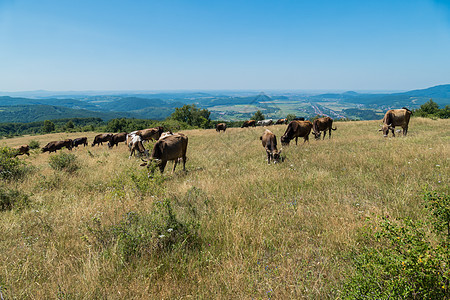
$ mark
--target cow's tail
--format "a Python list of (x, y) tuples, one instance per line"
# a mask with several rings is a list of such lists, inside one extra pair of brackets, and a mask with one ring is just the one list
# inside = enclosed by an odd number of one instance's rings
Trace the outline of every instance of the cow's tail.
[(337, 127), (333, 128), (332, 127), (330, 128), (334, 131), (337, 130)]
[(404, 109), (410, 112), (411, 112), (408, 108), (404, 107), (401, 108)]

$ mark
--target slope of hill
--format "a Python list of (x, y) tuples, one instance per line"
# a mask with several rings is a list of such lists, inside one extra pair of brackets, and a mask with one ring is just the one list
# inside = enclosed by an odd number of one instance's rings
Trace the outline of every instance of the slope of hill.
[(21, 98), (17, 97), (1, 96), (0, 99), (0, 106), (7, 106), (30, 105), (43, 105), (60, 106), (77, 109), (97, 110), (101, 109), (99, 107), (88, 102), (72, 99), (66, 99), (68, 98), (61, 99), (51, 98), (41, 99)]
[(55, 119), (74, 118), (88, 118), (93, 117), (105, 120), (124, 117), (130, 118), (135, 117), (140, 117), (139, 115), (131, 113), (107, 112), (100, 112), (81, 109), (74, 109), (60, 106), (40, 105), (20, 105), (16, 106), (0, 106), (0, 120), (3, 122), (31, 122)]

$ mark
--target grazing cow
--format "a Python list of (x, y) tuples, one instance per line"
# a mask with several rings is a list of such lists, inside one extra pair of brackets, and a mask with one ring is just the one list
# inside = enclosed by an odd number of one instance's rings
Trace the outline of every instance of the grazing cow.
[(93, 141), (92, 146), (93, 148), (96, 144), (99, 145), (103, 145), (103, 142), (109, 142), (112, 138), (113, 134), (109, 133), (104, 133), (106, 134), (100, 134), (94, 137), (94, 141)]
[(331, 130), (335, 130), (338, 128), (332, 128), (333, 119), (329, 117), (325, 117), (314, 120), (313, 127), (313, 133), (315, 137), (316, 141), (320, 139), (321, 133), (323, 130), (324, 134), (323, 139), (325, 138), (327, 129), (329, 132), (329, 138), (331, 138)]
[(297, 117), (293, 119), (296, 121), (303, 121), (306, 119), (303, 117)]
[(286, 124), (288, 123), (288, 119), (286, 118), (282, 119), (278, 119), (275, 124), (275, 125), (282, 124)]
[(117, 147), (119, 143), (122, 142), (126, 142), (128, 133), (126, 132), (121, 132), (123, 133), (118, 133), (113, 135), (111, 139), (108, 143), (108, 147), (111, 148), (115, 146), (116, 145)]
[(51, 153), (52, 152), (56, 152), (56, 150), (59, 150), (65, 147), (70, 150), (72, 150), (73, 141), (71, 139), (67, 139), (63, 141), (54, 141), (50, 142), (45, 146), (42, 148), (42, 152), (47, 152)]
[(265, 133), (259, 138), (262, 142), (262, 144), (266, 151), (268, 164), (270, 164), (270, 163), (271, 158), (274, 163), (275, 163), (279, 162), (282, 149), (281, 148), (278, 152), (277, 147), (277, 142), (276, 137), (271, 131), (266, 129)]
[(267, 120), (262, 120), (257, 122), (257, 125), (260, 126), (269, 126), (273, 124), (273, 120), (271, 119), (265, 119)]
[(216, 126), (216, 131), (218, 132), (222, 131), (221, 130), (225, 132), (227, 127), (226, 123), (218, 123)]
[(148, 157), (148, 150), (145, 149), (143, 145), (143, 139), (138, 135), (134, 135), (129, 138), (131, 139), (127, 139), (127, 143), (130, 150), (129, 160), (135, 152), (136, 150), (142, 155), (144, 155)]
[(146, 129), (140, 130), (138, 130), (136, 134), (140, 136), (144, 140), (142, 141), (153, 140), (158, 140), (163, 132), (163, 127), (157, 127), (153, 128)]
[(73, 147), (78, 147), (79, 145), (83, 145), (84, 147), (88, 145), (87, 141), (87, 137), (80, 137), (82, 138), (77, 138), (73, 140)]
[(255, 127), (256, 125), (256, 121), (254, 120), (247, 120), (249, 121), (244, 121), (243, 126), (242, 124), (241, 128), (247, 127), (251, 127), (249, 126)]
[(14, 156), (14, 157), (18, 157), (17, 156), (26, 154), (28, 156), (30, 155), (29, 152), (30, 149), (28, 145), (22, 145), (18, 147), (15, 147), (14, 149), (16, 152)]
[(303, 137), (304, 139), (304, 144), (307, 140), (309, 143), (309, 135), (313, 126), (311, 122), (309, 121), (291, 121), (288, 125), (288, 126), (284, 134), (281, 138), (281, 141), (282, 145), (289, 145), (290, 141), (295, 138), (296, 146), (297, 144), (298, 137)]
[[(188, 137), (180, 133), (170, 135), (160, 140), (156, 143), (154, 147), (151, 155), (150, 160), (157, 160), (159, 168), (161, 173), (163, 173), (168, 160), (174, 160), (174, 165), (172, 173), (175, 171), (176, 166), (180, 159), (182, 160), (183, 164), (183, 171), (185, 171), (186, 155), (187, 148), (188, 142)], [(148, 165), (147, 162), (141, 165), (142, 166)]]
[(410, 110), (405, 107), (401, 109), (396, 109), (387, 111), (383, 119), (383, 123), (382, 128), (378, 131), (383, 131), (384, 137), (387, 137), (390, 129), (392, 132), (392, 134), (395, 138), (394, 127), (398, 126), (402, 127), (403, 131), (403, 136), (407, 135), (408, 128), (410, 117), (412, 113)]

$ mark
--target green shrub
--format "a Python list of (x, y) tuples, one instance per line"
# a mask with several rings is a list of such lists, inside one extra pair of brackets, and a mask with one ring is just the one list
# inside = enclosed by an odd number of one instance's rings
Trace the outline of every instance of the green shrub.
[(32, 167), (29, 166), (24, 162), (20, 160), (16, 157), (14, 157), (17, 151), (8, 147), (2, 147), (0, 150), (0, 179), (6, 180), (19, 179), (23, 177), (28, 173), (32, 171)]
[(76, 156), (74, 154), (61, 152), (61, 153), (55, 155), (50, 157), (49, 162), (50, 166), (55, 170), (61, 171), (65, 171), (69, 173), (72, 173), (76, 171), (80, 168), (80, 165), (78, 161)]
[(122, 262), (128, 262), (135, 258), (145, 255), (159, 255), (170, 252), (176, 249), (182, 249), (186, 250), (199, 247), (200, 241), (198, 234), (198, 224), (196, 221), (184, 222), (179, 220), (174, 213), (169, 201), (159, 201), (155, 205), (153, 210), (149, 213), (128, 212), (118, 224), (103, 227), (99, 218), (94, 218), (93, 223), (87, 227), (90, 237), (85, 236), (85, 240), (90, 244), (95, 246), (106, 254), (113, 252), (120, 258)]
[[(432, 192), (426, 192), (424, 196), (425, 206), (430, 213), (430, 217), (423, 221), (414, 221), (410, 219), (392, 220), (385, 218), (376, 226), (370, 224), (363, 232), (361, 241), (363, 245), (361, 249), (357, 249), (352, 253), (352, 257), (355, 269), (342, 289), (343, 298), (350, 299), (386, 299), (390, 298), (397, 299), (450, 299), (449, 283), (450, 277), (450, 255), (449, 251), (450, 239), (450, 198), (448, 194), (439, 194)], [(429, 231), (430, 226), (434, 229)]]
[(39, 142), (35, 140), (31, 140), (29, 143), (29, 148), (32, 149), (36, 149), (40, 148), (40, 144)]
[(17, 190), (11, 190), (1, 187), (0, 188), (0, 211), (9, 210), (14, 208), (19, 209), (24, 207), (28, 205), (29, 201), (29, 197), (25, 194)]

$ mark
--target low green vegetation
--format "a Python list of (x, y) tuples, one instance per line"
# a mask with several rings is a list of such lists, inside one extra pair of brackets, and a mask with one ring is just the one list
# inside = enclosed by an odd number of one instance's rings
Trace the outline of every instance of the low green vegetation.
[(32, 171), (33, 168), (24, 162), (18, 159), (15, 155), (17, 151), (8, 147), (0, 147), (0, 179), (7, 180), (19, 180)]
[(369, 223), (363, 228), (358, 246), (352, 253), (352, 259), (355, 269), (350, 275), (341, 292), (345, 299), (448, 299), (450, 295), (450, 250), (450, 195), (446, 193), (439, 193), (427, 191), (424, 195), (425, 218), (417, 220), (406, 218), (397, 219), (385, 216), (378, 221)]
[(52, 169), (60, 171), (64, 171), (68, 173), (73, 173), (79, 169), (80, 168), (80, 164), (75, 154), (69, 153), (61, 152), (50, 157), (49, 160), (49, 164)]

